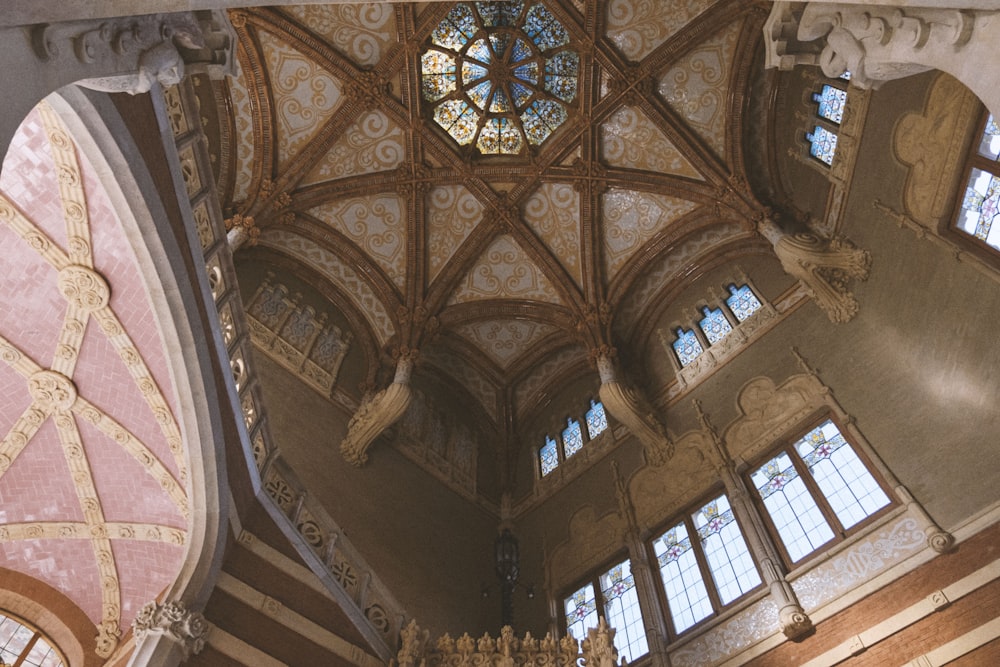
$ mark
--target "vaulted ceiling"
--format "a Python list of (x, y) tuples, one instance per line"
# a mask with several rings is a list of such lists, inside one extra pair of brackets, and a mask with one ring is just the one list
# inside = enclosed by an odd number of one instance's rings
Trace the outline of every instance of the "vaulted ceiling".
[[(426, 93), (421, 55), (441, 44), (441, 27), (454, 3), (303, 6), (232, 11), (241, 71), (220, 94), (218, 173), (227, 217), (252, 218), (261, 235), (253, 255), (327, 284), (331, 300), (356, 329), (367, 358), (368, 381), (375, 384), (396, 353), (419, 349), (417, 374), (458, 389), (493, 428), (509, 462), (517, 452), (517, 427), (534, 418), (555, 384), (596, 372), (587, 363), (588, 352), (604, 347), (623, 348), (648, 335), (669, 298), (698, 273), (766, 247), (752, 230), (763, 208), (746, 183), (742, 133), (750, 75), (766, 9), (740, 0), (661, 2), (653, 0), (547, 0), (544, 5), (566, 33), (558, 48), (579, 54), (576, 93), (561, 95), (567, 120), (541, 142), (521, 141), (522, 149), (514, 155), (483, 154), (474, 142), (461, 146), (434, 118), (441, 91)], [(525, 37), (524, 17), (538, 2), (513, 3), (511, 35)], [(475, 35), (457, 39), (460, 53), (485, 32), (484, 10), (468, 12)], [(504, 54), (498, 51), (489, 70), (509, 87), (518, 74), (504, 76)], [(461, 76), (444, 100), (468, 101)]]

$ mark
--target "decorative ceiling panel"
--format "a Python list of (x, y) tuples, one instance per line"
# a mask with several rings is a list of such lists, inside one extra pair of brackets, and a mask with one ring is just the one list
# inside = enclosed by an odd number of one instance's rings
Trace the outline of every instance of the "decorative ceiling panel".
[(270, 229), (261, 234), (260, 245), (285, 251), (318, 271), (341, 289), (342, 293), (353, 301), (358, 312), (364, 315), (382, 345), (395, 333), (395, 328), (387, 310), (370, 285), (352, 268), (336, 255), (313, 241), (302, 237), (283, 229)]
[(432, 282), (476, 226), (482, 218), (483, 205), (464, 187), (456, 184), (432, 188), (427, 198), (427, 238), (429, 270), (429, 278)]
[(571, 185), (566, 184), (546, 183), (536, 190), (527, 201), (524, 208), (524, 220), (554, 255), (572, 277), (578, 287), (583, 285), (580, 240), (580, 196)]
[(551, 283), (539, 267), (535, 265), (524, 251), (510, 235), (501, 235), (495, 239), (467, 273), (465, 278), (449, 299), (449, 304), (491, 299), (502, 299), (506, 298), (525, 299), (556, 303), (562, 303)]
[(557, 375), (566, 368), (580, 361), (585, 354), (579, 347), (566, 347), (545, 359), (542, 363), (535, 365), (531, 370), (514, 388), (514, 407), (517, 413), (521, 414), (537, 401), (539, 392)]
[(400, 196), (384, 194), (370, 197), (342, 200), (311, 209), (310, 213), (354, 241), (374, 262), (378, 264), (401, 290), (405, 287), (405, 241), (406, 231), (404, 202)]
[(302, 181), (303, 185), (314, 184), (348, 176), (394, 169), (402, 163), (405, 156), (404, 135), (400, 127), (394, 123), (381, 111), (366, 112), (355, 122), (350, 125), (322, 159)]
[(266, 32), (260, 32), (259, 37), (269, 71), (277, 123), (276, 142), (280, 167), (284, 167), (306, 142), (317, 134), (324, 122), (330, 118), (342, 101), (342, 84), (328, 72), (296, 49)]
[(487, 353), (500, 367), (505, 369), (522, 354), (546, 336), (557, 330), (555, 326), (528, 320), (488, 320), (463, 325), (456, 328), (456, 332)]
[(601, 127), (602, 133), (603, 156), (606, 162), (613, 166), (672, 174), (700, 180), (705, 180), (702, 176), (680, 152), (676, 147), (647, 116), (635, 108), (623, 107), (613, 114)]
[(369, 66), (378, 63), (389, 46), (395, 42), (396, 29), (392, 5), (380, 3), (359, 4), (305, 5), (287, 7), (283, 10), (324, 39), (336, 49), (360, 65)]
[[(182, 558), (187, 526), (186, 457), (176, 416), (177, 401), (157, 320), (130, 242), (95, 169), (82, 157), (56, 113), (43, 101), (26, 119), (6, 158), (0, 178), (0, 242), (5, 252), (5, 271), (0, 272), (0, 289), (6, 306), (18, 316), (0, 319), (0, 380), (4, 399), (0, 405), (0, 552), (4, 567), (28, 574), (60, 590), (83, 609), (98, 628), (98, 653), (106, 658), (117, 644), (120, 628), (129, 626), (137, 611), (175, 579)], [(141, 565), (118, 561), (116, 545), (147, 540), (156, 532)], [(145, 580), (141, 587), (130, 580), (133, 576)], [(132, 597), (140, 587), (144, 588), (141, 599)]]
[(606, 275), (609, 283), (632, 255), (673, 221), (694, 209), (696, 204), (690, 201), (667, 196), (626, 190), (612, 189), (603, 195), (604, 245), (604, 255)]
[(639, 61), (680, 30), (699, 14), (712, 4), (716, 0), (692, 0), (685, 2), (674, 2), (662, 0), (613, 0), (607, 4), (607, 25), (606, 34), (624, 56), (633, 61)]
[(452, 377), (466, 389), (481, 404), (484, 409), (494, 420), (498, 420), (498, 394), (496, 385), (473, 367), (458, 357), (438, 347), (431, 347), (426, 353), (423, 360), (432, 364)]
[(253, 140), (253, 117), (250, 99), (242, 69), (237, 58), (237, 72), (235, 76), (227, 78), (230, 99), (234, 110), (232, 115), (235, 131), (233, 138), (235, 145), (235, 180), (233, 194), (233, 201), (245, 201), (248, 196), (253, 174), (254, 145)]
[(742, 24), (736, 22), (716, 36), (704, 43), (679, 61), (659, 79), (659, 92), (672, 108), (688, 121), (693, 128), (700, 134), (719, 156), (723, 156), (725, 147), (725, 117), (728, 86), (733, 56)]

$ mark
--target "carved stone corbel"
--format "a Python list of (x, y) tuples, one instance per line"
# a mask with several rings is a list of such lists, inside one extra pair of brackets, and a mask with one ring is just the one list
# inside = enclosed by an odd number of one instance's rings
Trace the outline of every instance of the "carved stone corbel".
[(627, 387), (619, 381), (613, 360), (609, 354), (597, 354), (596, 361), (601, 380), (599, 397), (608, 413), (624, 424), (642, 444), (649, 464), (660, 466), (673, 456), (673, 446), (668, 437), (664, 427), (647, 402), (636, 390)]
[(209, 630), (209, 626), (201, 613), (190, 611), (180, 602), (169, 602), (162, 605), (152, 602), (144, 606), (139, 612), (132, 625), (135, 639), (139, 642), (149, 635), (163, 635), (179, 645), (186, 660), (190, 655), (199, 653), (204, 647)]
[(409, 383), (414, 361), (412, 355), (402, 355), (397, 362), (396, 370), (393, 382), (386, 388), (374, 395), (366, 398), (350, 420), (347, 434), (340, 445), (340, 450), (345, 459), (354, 466), (360, 467), (367, 462), (367, 451), (373, 441), (403, 415), (412, 400), (412, 390)]
[(846, 287), (849, 279), (864, 280), (868, 278), (871, 261), (870, 253), (855, 246), (849, 240), (842, 238), (825, 238), (809, 233), (785, 234), (771, 218), (763, 218), (758, 228), (761, 234), (770, 241), (785, 271), (802, 282), (808, 292), (833, 322), (842, 323), (851, 320), (857, 313), (858, 305), (852, 294)]

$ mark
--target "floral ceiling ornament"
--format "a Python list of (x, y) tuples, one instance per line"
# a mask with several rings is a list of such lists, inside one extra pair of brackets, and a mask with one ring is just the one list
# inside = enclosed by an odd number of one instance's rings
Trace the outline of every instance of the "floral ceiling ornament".
[(577, 96), (579, 56), (569, 45), (569, 34), (557, 18), (541, 3), (516, 1), (463, 3), (456, 6), (432, 32), (429, 46), (421, 57), (422, 97), (433, 104), (433, 120), (461, 146), (473, 145), (482, 154), (522, 155), (528, 146), (539, 146), (569, 118), (569, 107)]

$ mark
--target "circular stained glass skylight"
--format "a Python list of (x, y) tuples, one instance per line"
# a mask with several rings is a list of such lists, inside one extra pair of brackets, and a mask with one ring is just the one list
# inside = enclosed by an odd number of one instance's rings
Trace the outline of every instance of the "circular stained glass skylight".
[(569, 48), (569, 35), (557, 18), (541, 3), (512, 1), (464, 3), (453, 8), (431, 34), (431, 45), (421, 58), (422, 92), (424, 99), (433, 104), (433, 118), (460, 146), (474, 145), (481, 154), (521, 154), (527, 145), (540, 146), (568, 117), (568, 106), (577, 95), (579, 60), (577, 53)]

